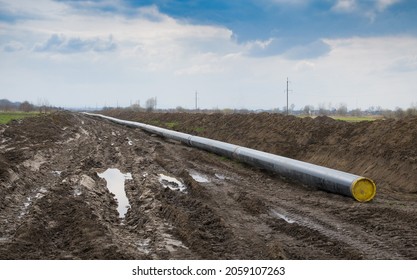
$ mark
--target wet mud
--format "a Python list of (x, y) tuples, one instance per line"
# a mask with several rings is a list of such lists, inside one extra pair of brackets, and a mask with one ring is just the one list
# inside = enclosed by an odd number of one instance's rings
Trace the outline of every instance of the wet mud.
[[(218, 116), (191, 114), (133, 114), (116, 117), (170, 126), (174, 129), (271, 152), (372, 177), (378, 184), (378, 194), (370, 203), (358, 203), (351, 198), (325, 192), (237, 162), (105, 120), (76, 113), (61, 112), (45, 116), (17, 121), (0, 127), (0, 259), (417, 259), (417, 201), (416, 186), (417, 176), (416, 119), (353, 124), (332, 121), (326, 118), (302, 119), (267, 114)], [(119, 214), (116, 197), (107, 187), (105, 179), (98, 176), (110, 168), (117, 168), (124, 174), (131, 174), (124, 187), (130, 205), (124, 217)]]

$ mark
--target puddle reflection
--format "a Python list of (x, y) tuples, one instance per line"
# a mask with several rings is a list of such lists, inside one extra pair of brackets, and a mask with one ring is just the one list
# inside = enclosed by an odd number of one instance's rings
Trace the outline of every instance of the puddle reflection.
[(131, 180), (132, 178), (131, 173), (127, 173), (125, 174), (121, 173), (119, 169), (113, 168), (108, 168), (105, 172), (101, 173), (97, 173), (100, 178), (104, 178), (106, 180), (109, 191), (115, 195), (118, 205), (117, 209), (120, 217), (124, 218), (127, 211), (130, 206), (125, 190), (125, 185), (124, 187), (125, 180)]

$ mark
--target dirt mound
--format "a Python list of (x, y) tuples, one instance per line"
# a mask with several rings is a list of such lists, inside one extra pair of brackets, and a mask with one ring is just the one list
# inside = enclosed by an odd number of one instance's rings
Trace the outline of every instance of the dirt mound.
[(12, 142), (14, 146), (7, 148), (0, 144), (1, 149), (0, 158), (0, 182), (8, 182), (12, 173), (17, 171), (16, 166), (22, 163), (35, 155), (37, 151), (50, 147), (54, 143), (70, 138), (78, 129), (73, 126), (74, 120), (74, 116), (62, 112), (58, 112), (47, 115), (42, 115), (38, 117), (28, 118), (24, 120), (15, 120), (6, 125), (0, 126), (0, 130), (2, 133), (2, 143), (8, 143)]
[(417, 193), (417, 117), (412, 117), (399, 120), (392, 119), (369, 122), (350, 123), (342, 121), (337, 121), (328, 117), (306, 118), (263, 113), (259, 114), (198, 114), (176, 113), (138, 113), (122, 111), (105, 111), (110, 116), (152, 124), (200, 136), (211, 138), (276, 154), (372, 178), (378, 184), (378, 192), (401, 192), (413, 194)]

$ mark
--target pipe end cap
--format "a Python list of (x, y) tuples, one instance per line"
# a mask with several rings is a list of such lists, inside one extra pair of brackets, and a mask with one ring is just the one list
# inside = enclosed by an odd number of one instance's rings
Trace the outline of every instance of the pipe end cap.
[(354, 181), (351, 186), (351, 191), (353, 196), (357, 201), (362, 202), (366, 202), (372, 200), (376, 194), (376, 186), (374, 182), (370, 179), (362, 177)]

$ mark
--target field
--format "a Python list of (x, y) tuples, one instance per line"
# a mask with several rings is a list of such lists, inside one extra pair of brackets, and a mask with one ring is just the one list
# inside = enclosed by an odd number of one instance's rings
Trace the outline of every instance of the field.
[(373, 121), (383, 119), (383, 117), (381, 116), (332, 116), (333, 119), (338, 120), (350, 122), (354, 122), (369, 121)]
[[(417, 253), (417, 118), (363, 122), (337, 121), (327, 117), (303, 118), (273, 114), (233, 114), (141, 113), (121, 111), (105, 111), (107, 115), (151, 124), (232, 143), (369, 177), (375, 180), (378, 189), (376, 197), (368, 203), (360, 203), (351, 198), (323, 191), (253, 167), (132, 128), (116, 124), (106, 120), (77, 113), (59, 112), (0, 125), (0, 259), (417, 259)], [(106, 186), (106, 180), (98, 176), (109, 168), (116, 168), (126, 175), (124, 192), (128, 199), (129, 205), (125, 217), (120, 217), (115, 197)]]
[(12, 120), (18, 120), (39, 115), (39, 113), (37, 112), (0, 112), (0, 124), (6, 124)]

